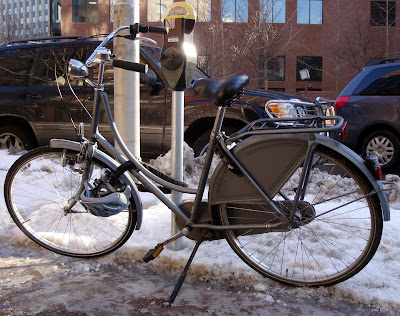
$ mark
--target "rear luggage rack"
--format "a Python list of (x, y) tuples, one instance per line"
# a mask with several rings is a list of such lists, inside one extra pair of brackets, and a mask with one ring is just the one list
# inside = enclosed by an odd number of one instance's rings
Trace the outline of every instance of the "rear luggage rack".
[(340, 129), (344, 122), (343, 118), (339, 116), (335, 116), (334, 110), (332, 105), (334, 101), (321, 98), (317, 98), (315, 102), (305, 102), (289, 100), (270, 100), (265, 107), (266, 113), (269, 118), (258, 119), (252, 122), (230, 136), (228, 140), (231, 143), (244, 138), (257, 134), (276, 134), (299, 133), (319, 133), (327, 135), (331, 132)]

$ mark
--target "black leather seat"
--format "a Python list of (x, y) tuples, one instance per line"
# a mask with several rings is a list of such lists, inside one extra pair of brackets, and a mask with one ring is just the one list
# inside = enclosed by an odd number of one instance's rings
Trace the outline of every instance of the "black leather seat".
[(193, 85), (193, 89), (194, 93), (200, 96), (214, 101), (217, 106), (230, 106), (232, 103), (240, 94), (249, 82), (248, 75), (240, 73), (232, 76), (220, 78), (212, 78), (200, 79), (196, 81)]

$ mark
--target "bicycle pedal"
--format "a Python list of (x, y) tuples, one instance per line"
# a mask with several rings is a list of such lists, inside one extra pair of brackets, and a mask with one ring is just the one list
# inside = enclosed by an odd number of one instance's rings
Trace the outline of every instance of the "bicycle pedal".
[(148, 262), (155, 259), (161, 252), (164, 248), (163, 245), (159, 244), (153, 249), (150, 249), (143, 258), (144, 262)]

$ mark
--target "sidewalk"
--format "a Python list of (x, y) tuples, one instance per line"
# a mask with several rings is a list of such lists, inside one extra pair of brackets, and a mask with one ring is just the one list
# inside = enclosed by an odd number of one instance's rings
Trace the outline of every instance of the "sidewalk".
[(0, 241), (0, 315), (97, 315), (244, 315), (347, 315), (388, 315), (367, 307), (329, 298), (313, 297), (292, 291), (290, 287), (280, 286), (273, 289), (263, 288), (257, 292), (247, 289), (239, 283), (223, 284), (201, 281), (198, 277), (189, 275), (172, 307), (164, 308), (160, 304), (168, 298), (174, 287), (178, 275), (162, 271), (153, 272), (151, 266), (139, 262), (133, 263), (127, 261), (104, 265), (98, 260), (83, 260), (56, 255), (49, 255), (48, 251), (32, 244), (27, 247), (12, 246)]

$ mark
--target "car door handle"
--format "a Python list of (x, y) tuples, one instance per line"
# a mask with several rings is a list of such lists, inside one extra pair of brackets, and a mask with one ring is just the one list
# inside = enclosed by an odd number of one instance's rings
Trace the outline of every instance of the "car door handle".
[(42, 98), (42, 96), (40, 95), (26, 95), (26, 98), (35, 99), (33, 100), (38, 100)]

